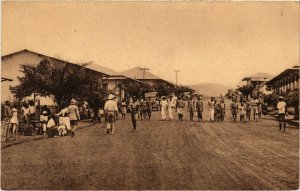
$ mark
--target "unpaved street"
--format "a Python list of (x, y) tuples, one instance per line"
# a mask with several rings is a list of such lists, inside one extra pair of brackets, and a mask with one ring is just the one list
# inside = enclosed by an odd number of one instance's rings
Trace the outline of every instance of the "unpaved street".
[[(74, 189), (298, 189), (299, 167), (298, 129), (288, 128), (286, 133), (278, 131), (277, 122), (269, 118), (261, 119), (258, 123), (253, 121), (245, 124), (240, 122), (232, 123), (228, 115), (225, 122), (219, 123), (205, 122), (201, 123), (188, 121), (188, 116), (185, 112), (185, 121), (160, 121), (159, 112), (154, 112), (152, 120), (138, 121), (138, 129), (136, 133), (131, 132), (131, 122), (128, 114), (126, 120), (117, 121), (116, 135), (106, 135), (106, 130), (99, 124), (77, 130), (76, 137), (49, 138), (28, 142), (2, 149), (1, 189), (63, 189), (67, 190)], [(207, 120), (207, 112), (204, 112), (204, 120)]]

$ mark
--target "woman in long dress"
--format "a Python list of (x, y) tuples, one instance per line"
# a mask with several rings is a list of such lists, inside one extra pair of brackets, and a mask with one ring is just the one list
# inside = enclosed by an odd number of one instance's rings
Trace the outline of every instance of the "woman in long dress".
[(167, 103), (166, 98), (164, 95), (162, 98), (161, 104), (160, 102), (161, 108), (161, 112), (162, 120), (166, 120), (167, 119), (168, 107), (168, 101)]

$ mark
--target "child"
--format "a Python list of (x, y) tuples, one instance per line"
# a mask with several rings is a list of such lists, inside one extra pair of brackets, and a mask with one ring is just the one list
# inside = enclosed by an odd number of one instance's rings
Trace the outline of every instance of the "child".
[(233, 122), (236, 122), (237, 114), (238, 106), (236, 102), (237, 102), (236, 99), (233, 99), (232, 104), (231, 102), (230, 108), (232, 115)]
[(176, 107), (178, 114), (179, 121), (180, 120), (182, 120), (183, 119), (184, 107), (185, 106), (183, 101), (179, 95), (176, 105)]
[(122, 115), (122, 119), (125, 119), (127, 111), (127, 105), (124, 98), (123, 98), (121, 102), (121, 109)]
[(246, 121), (250, 121), (251, 115), (251, 108), (252, 110), (251, 106), (251, 102), (249, 100), (246, 105)]
[(47, 111), (43, 111), (42, 114), (41, 116), (40, 114), (40, 120), (43, 132), (44, 136), (46, 133), (46, 128), (48, 119), (48, 115)]
[(245, 123), (246, 122), (245, 118), (246, 112), (246, 106), (243, 101), (242, 103), (241, 101), (241, 103), (238, 108), (239, 108), (240, 121), (243, 121)]

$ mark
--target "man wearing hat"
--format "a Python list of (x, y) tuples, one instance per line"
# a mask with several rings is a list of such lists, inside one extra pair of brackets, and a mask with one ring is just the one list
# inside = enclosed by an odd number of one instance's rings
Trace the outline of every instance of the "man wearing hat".
[(104, 110), (106, 114), (107, 131), (107, 133), (108, 135), (111, 130), (111, 134), (114, 134), (115, 128), (115, 115), (118, 109), (117, 104), (113, 99), (114, 99), (114, 95), (110, 94), (109, 93), (108, 99), (105, 103), (104, 108)]
[(283, 124), (283, 131), (285, 131), (286, 125), (285, 120), (285, 116), (287, 113), (287, 105), (285, 101), (283, 101), (283, 96), (279, 96), (279, 102), (277, 104), (278, 113), (279, 127), (280, 132)]

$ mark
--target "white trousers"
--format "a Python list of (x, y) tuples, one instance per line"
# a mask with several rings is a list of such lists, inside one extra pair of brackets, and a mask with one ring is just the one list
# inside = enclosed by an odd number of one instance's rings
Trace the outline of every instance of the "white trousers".
[(209, 109), (209, 119), (212, 121), (214, 121), (214, 109)]

